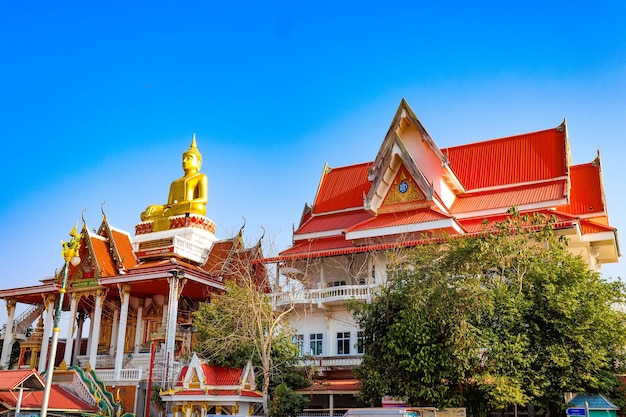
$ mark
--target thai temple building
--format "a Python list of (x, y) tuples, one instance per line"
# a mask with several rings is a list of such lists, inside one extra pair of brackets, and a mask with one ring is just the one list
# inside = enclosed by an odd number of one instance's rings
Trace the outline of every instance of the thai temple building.
[(504, 220), (514, 205), (522, 213), (538, 213), (556, 216), (555, 233), (569, 237), (571, 251), (582, 256), (592, 270), (599, 270), (604, 263), (616, 263), (620, 255), (616, 229), (610, 226), (604, 193), (600, 155), (595, 155), (586, 163), (576, 164), (572, 162), (566, 121), (550, 129), (445, 148), (438, 147), (404, 99), (402, 100), (373, 161), (333, 168), (324, 166), (312, 205), (305, 205), (299, 224), (293, 234), (293, 245), (276, 256), (263, 262), (278, 264), (284, 280), (294, 280), (291, 290), (273, 294), (278, 309), (288, 309), (303, 357), (319, 369), (318, 380), (311, 387), (300, 391), (311, 398), (308, 408), (340, 416), (348, 408), (358, 406), (359, 381), (353, 377), (352, 371), (359, 363), (364, 347), (359, 344), (360, 332), (345, 305), (347, 299), (369, 300), (387, 280), (388, 250), (419, 245), (442, 235), (455, 236), (471, 235), (480, 232), (486, 223)]
[[(151, 388), (159, 386), (169, 406), (168, 411), (177, 416), (203, 416), (221, 411), (250, 413), (260, 400), (253, 383), (253, 372), (235, 374), (243, 381), (227, 379), (226, 399), (220, 393), (221, 379), (210, 384), (197, 373), (209, 374), (213, 368), (196, 364), (193, 379), (187, 387), (202, 389), (203, 396), (198, 391), (191, 402), (181, 395), (172, 397), (170, 392), (191, 360), (194, 343), (193, 312), (213, 294), (224, 290), (224, 279), (247, 265), (258, 272), (262, 266), (249, 262), (262, 256), (260, 243), (248, 249), (243, 244), (243, 230), (229, 239), (218, 239), (215, 234), (216, 225), (206, 215), (208, 180), (200, 171), (202, 156), (197, 147), (194, 135), (191, 145), (182, 155), (184, 176), (172, 182), (167, 203), (151, 205), (141, 215), (133, 236), (126, 231), (115, 228), (103, 212), (100, 226), (92, 232), (84, 221), (80, 233), (72, 233), (79, 244), (77, 255), (60, 270), (55, 277), (43, 280), (37, 285), (0, 290), (0, 297), (6, 304), (8, 319), (2, 337), (0, 364), (4, 369), (34, 369), (39, 376), (48, 370), (56, 307), (69, 313), (69, 322), (59, 342), (52, 377), (53, 391), (50, 398), (50, 409), (60, 414), (57, 391), (63, 388), (91, 406), (91, 411), (99, 415), (149, 415)], [(238, 396), (232, 394), (233, 386), (240, 384), (244, 393)], [(17, 304), (26, 305), (25, 311), (16, 317)]]

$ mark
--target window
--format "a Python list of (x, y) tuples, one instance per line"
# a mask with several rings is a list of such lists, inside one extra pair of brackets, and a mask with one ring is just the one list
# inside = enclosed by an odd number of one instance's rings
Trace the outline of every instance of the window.
[(298, 348), (299, 356), (303, 356), (304, 354), (304, 335), (303, 335), (300, 334), (295, 336), (294, 341)]
[(358, 354), (364, 354), (365, 349), (364, 346), (364, 332), (362, 331), (358, 331), (357, 334), (357, 339), (356, 350)]
[(310, 354), (314, 356), (322, 355), (323, 349), (322, 351), (323, 343), (323, 334), (319, 333), (317, 334), (310, 334)]
[(350, 353), (350, 332), (338, 332), (337, 335), (337, 354), (340, 355), (349, 355)]

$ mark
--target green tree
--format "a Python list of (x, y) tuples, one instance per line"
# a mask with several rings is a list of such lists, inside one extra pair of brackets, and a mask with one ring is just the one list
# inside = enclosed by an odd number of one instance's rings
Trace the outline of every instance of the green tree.
[(357, 373), (363, 384), (363, 396), (373, 405), (384, 395), (399, 395), (413, 405), (445, 407), (456, 405), (466, 405), (477, 416), (492, 409), (531, 404), (555, 411), (563, 407), (563, 392), (610, 392), (616, 385), (626, 339), (626, 326), (623, 313), (611, 307), (624, 301), (624, 287), (620, 281), (606, 281), (597, 273), (589, 270), (584, 261), (567, 250), (566, 241), (555, 236), (552, 226), (554, 219), (539, 215), (525, 216), (512, 209), (509, 218), (498, 224), (486, 224), (484, 233), (471, 237), (441, 239), (442, 243), (421, 246), (404, 253), (395, 253), (395, 268), (391, 271), (388, 284), (371, 304), (352, 303), (350, 307), (365, 336), (366, 352)]

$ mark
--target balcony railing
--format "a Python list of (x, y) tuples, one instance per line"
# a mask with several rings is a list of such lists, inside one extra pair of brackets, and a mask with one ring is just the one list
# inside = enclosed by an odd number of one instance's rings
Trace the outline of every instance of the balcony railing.
[(101, 381), (108, 382), (118, 382), (122, 381), (137, 382), (142, 380), (142, 369), (120, 369), (120, 378), (116, 380), (114, 377), (114, 369), (96, 369), (95, 371), (97, 376)]
[(306, 358), (302, 358), (299, 362), (299, 366), (313, 366), (317, 367), (321, 370), (338, 369), (352, 369), (361, 364), (362, 356), (358, 355), (344, 356), (322, 356)]
[(326, 304), (331, 304), (353, 299), (365, 301), (369, 301), (375, 293), (379, 286), (378, 284), (368, 284), (366, 285), (348, 285), (336, 286), (319, 289), (306, 289), (280, 292), (271, 294), (272, 300), (275, 306), (298, 305), (310, 304), (315, 303), (319, 305)]

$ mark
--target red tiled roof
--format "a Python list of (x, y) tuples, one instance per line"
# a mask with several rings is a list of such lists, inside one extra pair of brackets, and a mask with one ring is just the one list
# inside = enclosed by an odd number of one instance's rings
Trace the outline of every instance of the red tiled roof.
[(346, 230), (346, 232), (350, 231), (374, 229), (376, 228), (402, 226), (435, 221), (445, 219), (449, 219), (452, 217), (435, 210), (428, 208), (423, 208), (416, 210), (381, 214), (354, 226)]
[(519, 206), (536, 203), (546, 202), (564, 199), (567, 197), (566, 179), (554, 181), (515, 187), (502, 190), (498, 190), (466, 194), (458, 197), (450, 210), (454, 214), (501, 208), (507, 209), (513, 206)]
[[(503, 215), (485, 216), (463, 219), (459, 219), (459, 222), (465, 231), (471, 234), (483, 231), (489, 225), (484, 225), (485, 221), (489, 223), (495, 223), (504, 221), (511, 216), (508, 214), (501, 214)], [(571, 227), (578, 219), (575, 217), (568, 214), (556, 212), (551, 210), (537, 210), (539, 211), (526, 212), (522, 212), (519, 214), (527, 214), (531, 215), (534, 213), (543, 214), (547, 216), (555, 216), (556, 219), (555, 228)]]
[[(446, 240), (445, 236), (434, 236), (430, 237), (392, 242), (377, 243), (360, 246), (356, 246), (353, 242), (340, 237), (323, 238), (300, 241), (290, 248), (280, 253), (278, 257), (262, 259), (266, 263), (299, 259), (336, 256), (348, 254), (389, 250), (400, 247), (412, 247)], [(486, 217), (479, 217), (456, 220), (467, 233), (466, 235), (456, 235), (460, 237), (468, 236), (483, 232), (485, 228), (484, 222), (501, 222), (511, 215), (505, 214)], [(561, 213), (546, 209), (526, 213), (531, 215), (535, 213), (556, 217), (556, 222), (553, 226), (557, 229), (572, 227), (579, 219), (566, 213)]]
[(598, 163), (593, 162), (587, 164), (575, 165), (570, 168), (570, 177), (571, 185), (569, 206), (558, 207), (559, 210), (573, 214), (582, 215), (592, 213), (605, 212), (603, 201), (602, 190), (600, 176), (600, 168)]
[(307, 253), (322, 252), (330, 250), (353, 248), (357, 248), (351, 241), (347, 241), (343, 235), (338, 236), (327, 238), (322, 238), (310, 240), (304, 240), (298, 241), (290, 248), (280, 253), (280, 256), (288, 256), (298, 254)]
[(211, 389), (207, 390), (199, 389), (186, 389), (184, 390), (171, 392), (165, 391), (162, 392), (161, 396), (196, 396), (200, 395), (215, 396), (235, 396), (237, 395), (245, 397), (258, 398), (262, 398), (262, 394), (258, 392), (250, 390), (221, 390)]
[(329, 169), (323, 174), (320, 185), (313, 208), (313, 213), (320, 213), (359, 207), (363, 207), (363, 196), (367, 194), (372, 183), (368, 180), (368, 172), (373, 163), (371, 162), (361, 164)]
[(584, 234), (598, 233), (607, 232), (615, 232), (616, 228), (598, 223), (590, 220), (584, 219), (580, 219), (580, 225), (581, 233)]
[(109, 244), (103, 237), (99, 236), (91, 235), (90, 239), (96, 258), (97, 264), (101, 271), (103, 277), (114, 276), (117, 274), (117, 269), (116, 269), (114, 260), (109, 249)]
[(314, 381), (311, 386), (304, 388), (296, 390), (297, 392), (302, 393), (314, 392), (327, 391), (360, 391), (362, 387), (361, 382), (357, 379), (344, 379), (340, 380), (330, 380)]
[(441, 150), (449, 159), (451, 168), (464, 186), (468, 190), (551, 179), (567, 175), (566, 154), (564, 132), (562, 128), (551, 129), (498, 139), (442, 149)]
[[(94, 411), (93, 407), (80, 399), (73, 394), (58, 385), (52, 385), (49, 400), (48, 407), (50, 411), (60, 411), (89, 412)], [(38, 391), (26, 391), (23, 396), (21, 406), (21, 410), (41, 410), (44, 390)], [(17, 393), (9, 391), (0, 392), (0, 403), (4, 403), (11, 408), (15, 408), (17, 404)]]
[[(221, 386), (237, 386), (241, 384), (241, 379), (244, 369), (228, 368), (206, 364), (202, 364), (202, 372), (204, 373), (205, 383), (208, 386), (216, 387)], [(189, 369), (189, 366), (185, 366), (182, 370), (178, 381), (179, 385), (183, 381)]]
[(363, 210), (352, 211), (311, 217), (310, 220), (305, 223), (294, 233), (295, 235), (335, 230), (342, 230), (355, 225), (373, 217), (373, 215)]
[(124, 268), (127, 270), (132, 268), (137, 265), (137, 261), (134, 252), (129, 234), (113, 229), (111, 231), (117, 249), (123, 263)]

